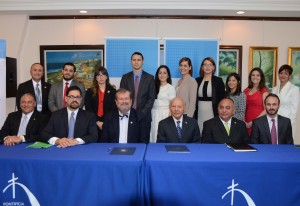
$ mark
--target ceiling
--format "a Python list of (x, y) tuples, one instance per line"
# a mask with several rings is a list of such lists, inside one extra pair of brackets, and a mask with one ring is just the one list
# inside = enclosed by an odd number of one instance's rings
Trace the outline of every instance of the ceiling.
[[(296, 18), (300, 17), (300, 0), (217, 0), (166, 0), (162, 1), (154, 0), (88, 0), (30, 0), (0, 0), (0, 15), (23, 14), (31, 16), (82, 15), (117, 15), (158, 16), (162, 15), (165, 16), (171, 15), (172, 16), (241, 16), (236, 14), (237, 11), (242, 10), (246, 12), (243, 16), (258, 17), (292, 17)], [(80, 14), (78, 10), (87, 10), (88, 14)]]

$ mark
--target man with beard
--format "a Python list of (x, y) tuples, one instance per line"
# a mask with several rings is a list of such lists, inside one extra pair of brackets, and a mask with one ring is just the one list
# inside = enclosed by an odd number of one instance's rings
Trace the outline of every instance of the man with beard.
[(293, 144), (292, 129), (291, 123), (290, 119), (277, 114), (280, 105), (280, 101), (278, 96), (274, 94), (270, 93), (265, 99), (264, 103), (267, 114), (258, 118), (253, 121), (252, 128), (251, 140), (253, 143), (264, 144)]
[(79, 87), (82, 93), (82, 98), (80, 107), (83, 107), (84, 103), (85, 95), (85, 88), (83, 84), (73, 79), (76, 73), (76, 68), (74, 64), (69, 62), (69, 63), (64, 64), (62, 71), (63, 80), (52, 85), (49, 94), (48, 101), (48, 105), (51, 112), (53, 112), (59, 109), (65, 108), (66, 106), (65, 98), (67, 89), (71, 86), (75, 86)]
[(93, 113), (83, 110), (79, 108), (82, 101), (82, 93), (80, 88), (76, 86), (72, 86), (67, 89), (65, 100), (67, 107), (56, 111), (52, 113), (51, 117), (47, 125), (44, 129), (41, 134), (41, 141), (47, 142), (58, 147), (63, 148), (80, 144), (96, 142), (98, 138), (98, 133), (96, 123), (96, 117)]
[(148, 141), (147, 136), (145, 132), (145, 123), (142, 121), (138, 121), (135, 109), (132, 108), (132, 97), (130, 91), (122, 88), (116, 91), (115, 100), (117, 108), (109, 113), (105, 116), (105, 120), (103, 124), (103, 128), (100, 142), (119, 143), (147, 143)]

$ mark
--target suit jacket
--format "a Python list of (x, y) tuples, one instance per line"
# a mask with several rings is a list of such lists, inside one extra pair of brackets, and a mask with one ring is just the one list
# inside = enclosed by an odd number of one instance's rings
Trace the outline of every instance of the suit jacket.
[[(105, 142), (114, 143), (119, 143), (119, 134), (120, 130), (119, 123), (119, 113), (118, 109), (114, 109), (105, 116), (105, 119), (103, 125), (103, 129), (101, 135), (101, 141)], [(144, 132), (145, 130), (143, 126), (144, 126), (144, 122), (138, 122), (136, 111), (132, 108), (130, 112), (128, 123), (128, 127), (127, 140), (128, 143), (147, 143), (146, 140)]]
[(204, 122), (203, 126), (202, 137), (202, 142), (205, 143), (222, 143), (241, 144), (245, 144), (249, 143), (249, 137), (247, 131), (246, 126), (244, 122), (233, 117), (232, 116), (230, 129), (229, 136), (228, 135), (224, 126), (219, 116), (218, 116)]
[[(74, 131), (74, 138), (81, 138), (85, 143), (96, 142), (98, 138), (98, 133), (96, 123), (96, 117), (93, 113), (79, 109), (76, 117)], [(44, 129), (41, 134), (41, 141), (48, 142), (50, 138), (55, 137), (61, 138), (69, 136), (68, 135), (68, 115), (67, 108), (63, 108), (52, 113), (51, 117), (48, 123)]]
[[(212, 88), (212, 107), (214, 115), (216, 118), (218, 115), (218, 105), (221, 100), (225, 97), (225, 86), (223, 81), (222, 78), (214, 76), (213, 75), (211, 80)], [(203, 79), (203, 77), (197, 77), (196, 80), (198, 85), (197, 92), (197, 98), (198, 96), (199, 88)], [(198, 99), (196, 102), (196, 110), (194, 114), (194, 116), (197, 120), (198, 112)]]
[[(35, 95), (35, 88), (34, 88), (32, 80), (28, 80), (28, 81), (21, 83), (18, 87), (16, 98), (16, 105), (18, 109), (18, 111), (21, 111), (20, 105), (20, 101), (23, 94), (27, 93), (31, 93), (34, 97)], [(45, 114), (50, 114), (50, 111), (48, 105), (48, 99), (49, 93), (51, 86), (51, 84), (41, 80), (41, 84), (42, 100), (42, 110), (41, 112)]]
[[(138, 92), (137, 101), (137, 107), (136, 109), (138, 120), (145, 118), (146, 123), (147, 122), (151, 122), (151, 110), (153, 106), (155, 99), (156, 94), (155, 89), (155, 84), (153, 76), (144, 71), (142, 71), (142, 75), (140, 81)], [(124, 88), (130, 91), (132, 94), (133, 101), (134, 101), (135, 95), (134, 75), (132, 71), (128, 73), (124, 75), (123, 74), (120, 84), (120, 88)]]
[(160, 121), (158, 127), (158, 131), (157, 142), (164, 143), (195, 143), (200, 142), (200, 132), (198, 124), (196, 120), (187, 116), (185, 113), (183, 116), (182, 128), (181, 137), (182, 135), (182, 140), (180, 141), (177, 130), (174, 120), (172, 116), (170, 116)]
[[(253, 120), (252, 125), (251, 141), (254, 143), (263, 144), (272, 144), (271, 139), (271, 134), (268, 122), (267, 116), (265, 115)], [(278, 133), (278, 144), (293, 144), (292, 128), (290, 119), (282, 116), (278, 114), (278, 120), (277, 124), (278, 128), (277, 135)]]
[[(116, 108), (115, 97), (116, 90), (111, 86), (107, 86), (106, 89), (104, 96), (104, 100), (103, 105), (104, 115), (111, 110)], [(89, 88), (86, 92), (85, 97), (85, 110), (89, 111), (97, 115), (98, 111), (99, 97), (98, 92), (94, 97), (93, 95), (93, 91), (90, 89)]]
[[(34, 111), (31, 117), (28, 122), (26, 129), (25, 141), (27, 142), (31, 142), (36, 141), (39, 139), (41, 130), (44, 128), (47, 123), (48, 119), (48, 116), (36, 111)], [(6, 136), (17, 135), (21, 122), (22, 116), (22, 112), (20, 111), (16, 111), (18, 112), (13, 112), (9, 114), (5, 122), (0, 131), (0, 142), (4, 142), (3, 141)]]
[[(63, 81), (59, 81), (61, 82), (54, 83), (51, 87), (49, 94), (48, 101), (49, 108), (51, 112), (53, 112), (57, 110), (62, 109), (63, 105)], [(68, 86), (78, 86), (80, 89), (82, 93), (82, 97), (81, 108), (83, 107), (85, 98), (85, 88), (83, 84), (73, 79), (71, 85)]]

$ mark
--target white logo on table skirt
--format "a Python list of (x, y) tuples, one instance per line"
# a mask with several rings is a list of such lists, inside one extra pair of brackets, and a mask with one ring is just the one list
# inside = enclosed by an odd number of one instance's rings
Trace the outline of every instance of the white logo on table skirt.
[[(23, 184), (16, 182), (17, 179), (18, 181), (18, 177), (15, 177), (14, 173), (12, 173), (12, 179), (7, 182), (11, 184), (9, 184), (4, 188), (3, 193), (5, 193), (8, 188), (11, 187), (12, 187), (12, 198), (15, 199), (16, 195), (15, 193), (16, 185), (20, 186), (25, 192), (28, 197), (29, 200), (32, 206), (40, 206), (39, 202), (29, 189)], [(23, 202), (6, 202), (8, 203), (3, 203), (3, 205), (25, 205), (21, 203)]]
[(222, 197), (223, 200), (224, 198), (227, 194), (231, 193), (231, 206), (235, 205), (234, 204), (234, 192), (236, 191), (241, 193), (244, 197), (248, 205), (249, 206), (255, 206), (255, 203), (254, 202), (248, 194), (244, 191), (240, 189), (235, 189), (236, 185), (237, 186), (239, 185), (234, 183), (234, 179), (232, 179), (232, 185), (228, 187), (229, 191), (226, 192)]

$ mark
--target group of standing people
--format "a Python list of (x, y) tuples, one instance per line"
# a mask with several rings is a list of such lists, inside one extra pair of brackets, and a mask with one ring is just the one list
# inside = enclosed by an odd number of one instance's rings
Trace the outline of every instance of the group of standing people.
[[(93, 83), (86, 92), (83, 84), (74, 80), (76, 69), (75, 65), (67, 62), (62, 69), (63, 80), (52, 85), (41, 80), (44, 73), (43, 66), (37, 63), (33, 64), (30, 71), (32, 79), (19, 85), (17, 99), (18, 110), (24, 112), (24, 105), (22, 106), (21, 100), (24, 94), (32, 94), (36, 103), (32, 104), (36, 110), (51, 117), (44, 134), (44, 141), (64, 147), (76, 144), (82, 144), (91, 140), (87, 138), (79, 138), (77, 142), (72, 142), (67, 139), (59, 141), (57, 134), (51, 132), (56, 127), (67, 126), (61, 130), (67, 130), (70, 123), (71, 111), (79, 111), (80, 116), (90, 116), (80, 114), (84, 111), (80, 108), (85, 107), (85, 112), (93, 113), (97, 122), (93, 127), (93, 142), (95, 138), (95, 131), (98, 130), (98, 142), (118, 142), (122, 143), (137, 142), (157, 142), (159, 122), (171, 116), (177, 116), (186, 123), (191, 122), (192, 126), (194, 121), (199, 125), (195, 132), (200, 135), (206, 121), (218, 117), (227, 119), (228, 114), (233, 114), (235, 125), (237, 120), (245, 123), (249, 137), (251, 135), (252, 121), (266, 114), (265, 105), (265, 99), (269, 93), (265, 83), (265, 77), (263, 71), (259, 68), (253, 68), (249, 74), (248, 87), (242, 92), (241, 85), (241, 78), (236, 72), (228, 75), (225, 85), (220, 77), (215, 76), (216, 64), (212, 58), (208, 57), (203, 59), (199, 71), (199, 78), (192, 78), (193, 68), (191, 60), (186, 56), (179, 60), (179, 70), (182, 76), (175, 87), (172, 84), (170, 69), (165, 65), (159, 66), (154, 77), (143, 70), (144, 58), (140, 52), (134, 52), (131, 57), (132, 70), (122, 76), (119, 90), (110, 84), (108, 72), (103, 66), (97, 66), (94, 75)], [(281, 103), (278, 113), (291, 119), (294, 131), (299, 95), (299, 89), (289, 81), (293, 70), (289, 65), (282, 65), (278, 71), (280, 83), (278, 87), (273, 88), (273, 93), (279, 96)], [(18, 121), (20, 125), (24, 115), (19, 114)], [(68, 131), (60, 134), (64, 137), (68, 137)], [(66, 118), (66, 123), (62, 122), (60, 117)], [(24, 137), (15, 140), (27, 141)], [(4, 139), (10, 136), (4, 133)], [(88, 130), (83, 124), (79, 126)], [(58, 115), (58, 110), (64, 110)], [(220, 104), (224, 98), (230, 100), (225, 100)], [(67, 95), (71, 93), (77, 95)], [(177, 126), (177, 130), (182, 128)], [(15, 138), (7, 138), (11, 140)], [(14, 143), (6, 143), (11, 145)]]

